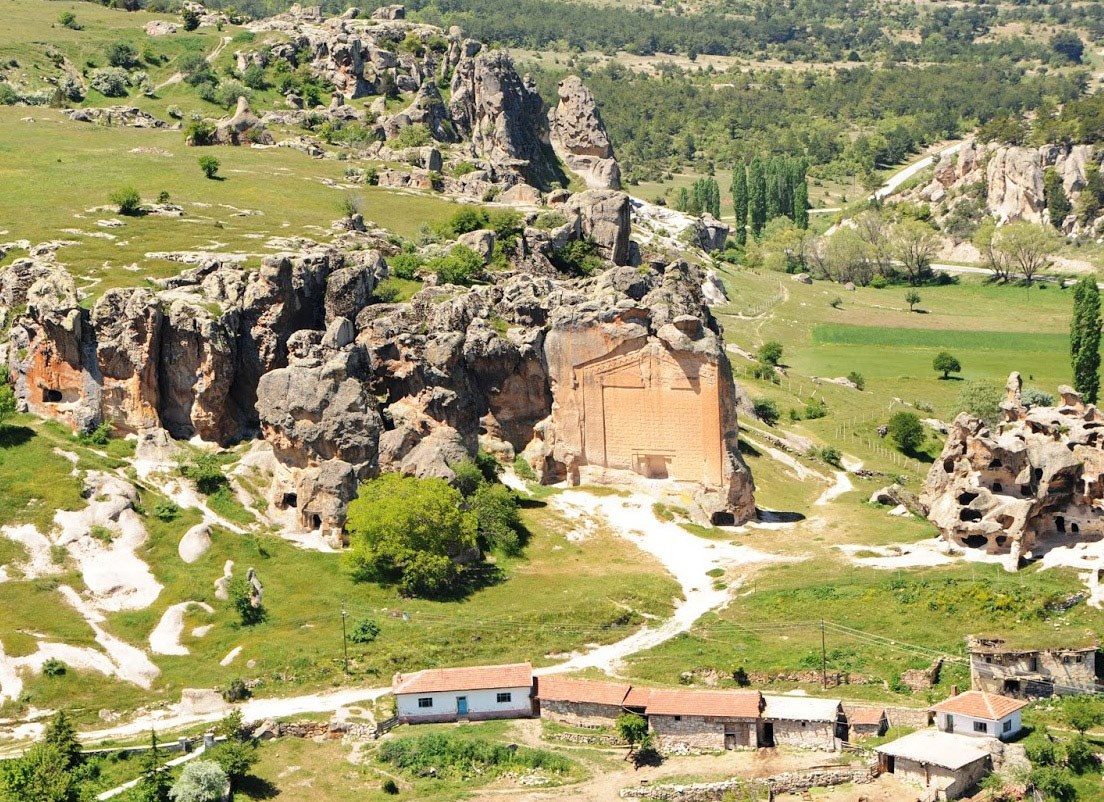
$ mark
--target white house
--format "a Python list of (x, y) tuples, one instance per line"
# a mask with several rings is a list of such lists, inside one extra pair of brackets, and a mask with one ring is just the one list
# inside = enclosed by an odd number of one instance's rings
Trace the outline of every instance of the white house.
[(993, 737), (1003, 739), (1014, 737), (1022, 728), (1021, 712), (1028, 702), (1012, 698), (980, 691), (968, 691), (943, 701), (932, 708), (936, 715), (936, 727), (943, 732), (979, 737)]
[(423, 670), (415, 673), (395, 676), (392, 687), (399, 720), (405, 723), (421, 723), (532, 717), (533, 713), (532, 691), (533, 683), (532, 668), (529, 663), (505, 665)]

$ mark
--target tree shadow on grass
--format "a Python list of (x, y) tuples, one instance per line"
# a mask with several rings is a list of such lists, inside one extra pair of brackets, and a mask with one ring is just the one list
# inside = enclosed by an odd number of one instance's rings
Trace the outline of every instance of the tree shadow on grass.
[(35, 434), (31, 428), (24, 426), (17, 426), (0, 424), (0, 448), (7, 448), (22, 445), (31, 440)]
[(799, 512), (787, 511), (781, 511), (767, 510), (761, 508), (757, 510), (756, 516), (758, 521), (764, 523), (795, 523), (805, 520), (806, 516)]
[(539, 499), (525, 497), (519, 495), (517, 499), (517, 507), (520, 509), (542, 509), (547, 507), (547, 502)]
[(280, 789), (270, 781), (253, 775), (248, 775), (237, 782), (235, 797), (240, 794), (242, 798), (248, 797), (253, 800), (262, 800), (273, 799), (279, 795)]

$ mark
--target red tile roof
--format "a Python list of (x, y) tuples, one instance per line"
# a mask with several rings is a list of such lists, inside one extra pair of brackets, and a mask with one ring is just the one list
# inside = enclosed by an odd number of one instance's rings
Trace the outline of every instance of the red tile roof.
[(630, 689), (623, 702), (624, 706), (629, 707), (647, 707), (652, 693), (654, 689), (646, 687), (632, 686)]
[(976, 691), (967, 691), (935, 705), (931, 709), (938, 712), (943, 712), (996, 721), (1002, 719), (1027, 705), (1027, 702), (999, 695)]
[(532, 683), (532, 666), (528, 663), (495, 666), (481, 666), (460, 668), (430, 669), (406, 675), (396, 675), (393, 682), (393, 693), (398, 694), (427, 693), (457, 691), (469, 691), (486, 689), (531, 687)]
[(560, 701), (617, 706), (621, 706), (630, 691), (630, 686), (627, 684), (567, 678), (551, 675), (537, 678), (537, 697), (543, 701)]
[(848, 721), (852, 725), (879, 725), (885, 715), (885, 708), (877, 707), (853, 707), (847, 714)]
[(757, 691), (716, 691), (666, 690), (652, 689), (647, 704), (647, 714), (652, 715), (676, 715), (755, 719), (759, 717), (762, 704), (761, 694)]

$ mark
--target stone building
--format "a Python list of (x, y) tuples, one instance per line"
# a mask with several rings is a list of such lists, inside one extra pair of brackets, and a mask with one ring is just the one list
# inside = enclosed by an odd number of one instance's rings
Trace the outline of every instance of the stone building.
[(994, 694), (973, 690), (952, 697), (932, 707), (936, 715), (936, 726), (940, 731), (978, 737), (992, 737), (1004, 740), (1015, 736), (1022, 728), (1021, 712), (1028, 702)]
[(909, 783), (928, 790), (926, 800), (952, 800), (963, 796), (980, 782), (991, 770), (991, 755), (984, 741), (966, 736), (930, 730), (920, 730), (877, 748), (879, 768), (883, 773), (890, 773)]
[(573, 679), (551, 675), (537, 678), (536, 693), (542, 719), (580, 727), (609, 727), (615, 723), (617, 716), (626, 711), (624, 705), (631, 688), (629, 684)]
[(889, 727), (887, 712), (884, 707), (874, 706), (855, 706), (845, 711), (849, 728), (850, 740), (860, 740), (873, 737), (879, 737), (885, 734)]
[(764, 696), (764, 708), (762, 712), (762, 746), (790, 745), (806, 749), (833, 751), (838, 750), (841, 741), (846, 740), (847, 726), (841, 701), (802, 696)]
[(424, 670), (407, 675), (395, 674), (392, 687), (398, 718), (402, 723), (424, 723), (532, 717), (533, 713), (532, 691), (533, 683), (532, 668), (529, 663), (519, 664)]
[(651, 689), (647, 701), (647, 719), (660, 751), (682, 753), (706, 753), (745, 748), (757, 748), (761, 742), (760, 717), (764, 701), (759, 691), (711, 691)]
[(967, 637), (967, 650), (970, 656), (972, 689), (1022, 699), (1032, 699), (1060, 695), (1094, 693), (1099, 690), (1096, 668), (1098, 645), (1095, 640), (1078, 646), (1061, 647), (1013, 648), (1004, 640), (999, 638)]

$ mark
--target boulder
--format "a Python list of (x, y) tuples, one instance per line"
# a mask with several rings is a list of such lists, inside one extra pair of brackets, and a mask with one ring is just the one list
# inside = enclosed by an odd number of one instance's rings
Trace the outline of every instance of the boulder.
[(986, 172), (987, 186), (987, 204), (990, 212), (1004, 222), (1022, 220), (1035, 223), (1041, 222), (1041, 215), (1045, 207), (1043, 183), (1044, 172), (1039, 151), (1033, 148), (1007, 146), (996, 149), (989, 159)]
[(593, 241), (598, 247), (603, 256), (617, 265), (627, 264), (629, 256), (629, 239), (631, 231), (631, 208), (628, 195), (610, 190), (589, 190), (572, 196), (566, 204), (566, 210), (574, 216), (575, 224), (581, 238)]
[(716, 219), (706, 212), (703, 216), (694, 222), (694, 239), (701, 248), (707, 252), (725, 250), (730, 228)]
[(194, 563), (204, 554), (208, 551), (212, 543), (209, 526), (204, 522), (189, 529), (181, 539), (178, 548), (178, 554), (185, 563)]
[(215, 142), (221, 145), (265, 144), (272, 145), (275, 141), (271, 134), (265, 130), (259, 118), (252, 111), (247, 100), (244, 96), (238, 98), (236, 110), (233, 116), (219, 121), (216, 125)]

